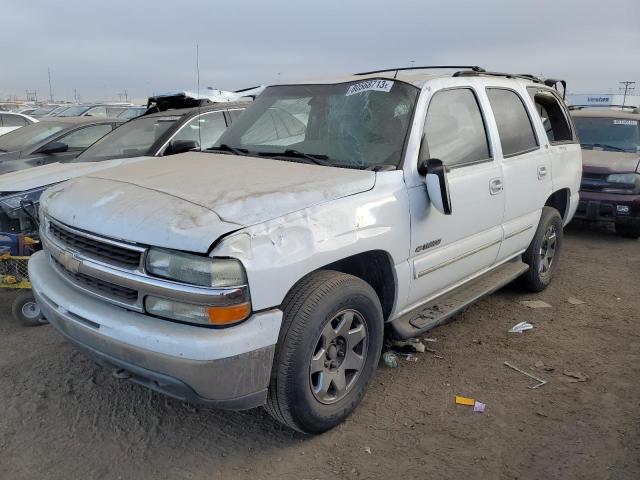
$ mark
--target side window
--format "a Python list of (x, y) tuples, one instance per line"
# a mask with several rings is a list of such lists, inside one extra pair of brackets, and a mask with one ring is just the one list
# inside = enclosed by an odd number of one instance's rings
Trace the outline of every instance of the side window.
[(494, 115), (497, 125), (503, 153), (505, 157), (512, 156), (527, 152), (537, 148), (538, 144), (529, 115), (523, 102), (519, 95), (513, 91), (499, 88), (488, 88), (487, 93)]
[(107, 115), (107, 108), (103, 106), (97, 106), (99, 107), (94, 107), (90, 109), (86, 112), (86, 116), (99, 117), (106, 117)]
[(467, 88), (461, 88), (436, 92), (430, 102), (427, 113), (425, 125), (425, 134), (430, 157), (439, 159), (447, 166), (459, 165), (481, 161), (485, 161), (491, 158), (486, 131), (480, 108), (474, 92)]
[(2, 126), (7, 127), (19, 127), (24, 126), (27, 124), (26, 120), (18, 115), (12, 115), (4, 114), (2, 120)]
[(573, 141), (573, 134), (565, 111), (554, 94), (550, 91), (536, 87), (529, 87), (528, 91), (535, 104), (537, 113), (539, 114), (550, 143), (556, 143), (569, 141)]
[(226, 128), (224, 117), (222, 112), (218, 111), (216, 112), (206, 113), (197, 117), (193, 118), (185, 125), (181, 129), (172, 139), (172, 141), (179, 140), (192, 140), (198, 142), (202, 150), (212, 147), (220, 137)]
[(70, 150), (83, 150), (87, 148), (112, 130), (112, 124), (102, 124), (100, 125), (94, 125), (77, 130), (74, 131), (60, 138), (56, 141), (67, 144)]
[(236, 121), (238, 117), (242, 114), (244, 110), (236, 109), (234, 110), (229, 110), (228, 112), (230, 116), (231, 120), (232, 123)]

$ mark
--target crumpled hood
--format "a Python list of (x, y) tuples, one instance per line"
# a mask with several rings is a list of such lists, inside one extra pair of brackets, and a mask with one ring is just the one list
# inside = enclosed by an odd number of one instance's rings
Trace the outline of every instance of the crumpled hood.
[(636, 172), (640, 166), (640, 155), (632, 153), (621, 152), (600, 150), (586, 150), (582, 150), (583, 166), (584, 171), (590, 173), (627, 173)]
[(136, 157), (131, 158), (111, 160), (96, 162), (60, 163), (54, 163), (8, 173), (0, 176), (0, 192), (21, 192), (57, 183), (91, 173), (120, 165), (124, 163), (143, 160), (150, 157)]
[(369, 190), (375, 185), (375, 172), (344, 169), (233, 155), (201, 153), (186, 153), (167, 157), (151, 159), (93, 173), (86, 177), (78, 178), (50, 189), (43, 198), (43, 204), (51, 216), (74, 227), (98, 234), (146, 244), (194, 252), (206, 252), (214, 241), (226, 233), (322, 203)]

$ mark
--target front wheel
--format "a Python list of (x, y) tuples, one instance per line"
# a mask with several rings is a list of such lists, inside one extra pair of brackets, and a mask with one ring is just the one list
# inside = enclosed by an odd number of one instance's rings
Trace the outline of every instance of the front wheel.
[(40, 326), (48, 323), (48, 321), (44, 318), (38, 305), (33, 295), (30, 291), (26, 291), (19, 294), (12, 304), (12, 316), (26, 326)]
[(563, 244), (563, 224), (562, 219), (558, 211), (551, 207), (543, 207), (541, 218), (533, 240), (523, 255), (523, 261), (529, 265), (529, 270), (519, 278), (520, 285), (531, 292), (539, 292), (547, 288), (555, 274)]
[(311, 274), (294, 287), (283, 303), (284, 318), (276, 353), (266, 409), (275, 419), (292, 428), (305, 433), (321, 433), (341, 423), (360, 403), (372, 379), (381, 353), (383, 337), (383, 315), (379, 300), (371, 286), (359, 278), (338, 272), (325, 270)]

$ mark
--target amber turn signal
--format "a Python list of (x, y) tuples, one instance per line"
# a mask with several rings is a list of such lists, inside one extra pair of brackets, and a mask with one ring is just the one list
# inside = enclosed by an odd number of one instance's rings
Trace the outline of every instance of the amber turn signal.
[(227, 325), (239, 322), (247, 318), (252, 310), (249, 302), (243, 304), (221, 307), (208, 307), (208, 315), (210, 323), (214, 325)]

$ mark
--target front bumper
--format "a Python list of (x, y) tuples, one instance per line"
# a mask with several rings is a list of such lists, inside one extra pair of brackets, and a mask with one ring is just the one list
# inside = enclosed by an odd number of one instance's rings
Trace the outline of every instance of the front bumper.
[(238, 410), (256, 407), (265, 403), (275, 348), (283, 313), (277, 309), (256, 313), (240, 325), (223, 329), (212, 329), (175, 323), (124, 309), (90, 297), (63, 281), (51, 267), (49, 255), (44, 251), (30, 257), (29, 272), (34, 294), (45, 316), (58, 332), (84, 352), (101, 363), (114, 368), (124, 370), (123, 375), (133, 381), (175, 398), (196, 403), (203, 403), (220, 408)]
[(631, 223), (640, 221), (640, 195), (628, 195), (607, 193), (589, 192), (581, 191), (579, 204), (574, 218), (592, 221), (605, 221), (620, 223)]

